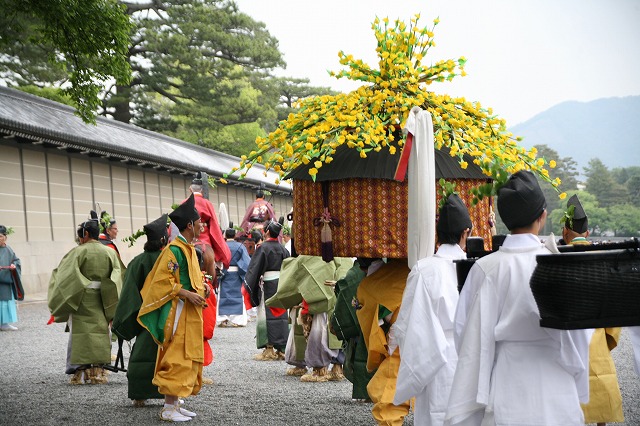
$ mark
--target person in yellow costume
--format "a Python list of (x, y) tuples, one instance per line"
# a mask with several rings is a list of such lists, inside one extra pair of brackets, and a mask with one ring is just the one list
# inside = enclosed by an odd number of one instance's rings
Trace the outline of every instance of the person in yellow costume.
[(195, 249), (191, 243), (200, 233), (200, 218), (195, 206), (193, 194), (169, 215), (173, 223), (178, 227), (180, 234), (169, 245), (164, 248), (146, 279), (141, 291), (142, 303), (138, 316), (138, 322), (149, 331), (155, 341), (159, 346), (153, 383), (165, 397), (165, 402), (159, 417), (166, 421), (181, 422), (191, 420), (197, 414), (182, 407), (180, 398), (198, 394), (202, 385), (202, 371), (204, 358), (202, 309), (206, 304), (205, 288)]
[[(601, 328), (595, 329), (590, 342), (589, 349), (589, 402), (581, 405), (585, 418), (585, 423), (595, 423), (599, 426), (604, 426), (608, 422), (624, 422), (621, 392), (619, 386), (616, 370), (610, 351), (616, 347), (621, 333), (621, 327)], [(563, 239), (566, 244), (577, 245), (587, 245), (591, 243), (587, 240), (589, 234), (588, 225), (588, 218), (577, 196), (573, 195), (567, 202), (567, 210), (565, 214), (565, 223), (562, 231)]]
[(396, 391), (396, 383), (400, 362), (399, 351), (395, 351), (391, 356), (388, 352), (388, 330), (396, 320), (400, 309), (403, 293), (410, 270), (406, 259), (389, 259), (386, 263), (374, 262), (369, 268), (367, 277), (363, 278), (358, 288), (356, 297), (358, 306), (356, 313), (364, 338), (368, 353), (367, 364), (367, 371), (376, 371), (367, 386), (367, 391), (373, 403), (372, 414), (377, 423), (381, 425), (402, 425), (404, 418), (410, 410), (410, 400), (395, 406), (393, 402)]

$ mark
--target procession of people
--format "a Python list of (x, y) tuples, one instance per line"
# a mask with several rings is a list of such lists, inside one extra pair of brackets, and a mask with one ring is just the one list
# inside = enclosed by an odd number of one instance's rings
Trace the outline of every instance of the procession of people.
[[(351, 381), (353, 402), (372, 402), (372, 421), (382, 425), (401, 425), (412, 410), (415, 425), (574, 425), (623, 421), (622, 399), (610, 351), (616, 347), (621, 328), (562, 330), (540, 327), (537, 307), (528, 284), (539, 254), (550, 253), (538, 236), (547, 214), (544, 196), (533, 174), (523, 171), (513, 174), (497, 193), (498, 213), (510, 231), (499, 249), (475, 261), (459, 293), (456, 261), (467, 258), (466, 243), (474, 228), (467, 206), (455, 192), (445, 195), (438, 211), (436, 251), (409, 268), (405, 259), (381, 258), (335, 258), (330, 261), (294, 252), (291, 227), (276, 219), (272, 205), (264, 209), (270, 217), (263, 222), (250, 220), (238, 229), (231, 223), (220, 225), (210, 202), (202, 196), (202, 177), (194, 177), (190, 195), (172, 211), (144, 225), (145, 249), (124, 268), (116, 245), (117, 221), (103, 211), (99, 217), (94, 210), (77, 228), (77, 246), (65, 255), (50, 277), (48, 301), (52, 322), (65, 323), (69, 336), (65, 371), (72, 385), (107, 383), (117, 337), (119, 353), (125, 340), (133, 343), (126, 368), (129, 398), (137, 408), (163, 400), (159, 416), (163, 421), (184, 422), (195, 419), (197, 403), (189, 399), (214, 380), (203, 377), (203, 368), (214, 360), (215, 347), (210, 344), (215, 327), (249, 327), (251, 309), (257, 309), (255, 361), (283, 361), (283, 374), (306, 382)], [(15, 301), (19, 297), (20, 260), (6, 244), (8, 229), (0, 225), (0, 312), (3, 331), (17, 331)], [(588, 244), (588, 217), (576, 195), (570, 198), (560, 244)], [(257, 200), (246, 209), (248, 217), (265, 207), (264, 192), (259, 189)], [(262, 233), (251, 256), (243, 242), (257, 232)], [(286, 245), (278, 240), (286, 230)]]

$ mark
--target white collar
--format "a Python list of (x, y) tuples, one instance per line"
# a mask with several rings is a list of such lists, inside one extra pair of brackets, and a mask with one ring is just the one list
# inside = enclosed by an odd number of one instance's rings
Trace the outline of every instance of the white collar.
[(506, 236), (506, 238), (501, 247), (509, 249), (529, 248), (534, 247), (538, 247), (542, 245), (541, 241), (536, 235), (529, 233), (525, 233), (523, 234), (510, 234)]
[(443, 258), (456, 259), (466, 258), (466, 254), (461, 248), (458, 244), (441, 244), (436, 252), (436, 256)]

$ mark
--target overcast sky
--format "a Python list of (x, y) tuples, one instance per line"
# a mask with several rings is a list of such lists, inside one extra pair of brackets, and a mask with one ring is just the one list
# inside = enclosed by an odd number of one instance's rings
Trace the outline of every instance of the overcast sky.
[(341, 70), (337, 55), (340, 50), (377, 67), (374, 35), (371, 24), (375, 17), (400, 18), (406, 22), (417, 13), (421, 14), (420, 24), (430, 24), (437, 16), (441, 20), (435, 31), (436, 46), (422, 63), (429, 64), (441, 59), (467, 57), (466, 77), (458, 77), (452, 82), (432, 85), (433, 90), (477, 101), (505, 118), (509, 127), (526, 120), (556, 104), (569, 100), (588, 101), (601, 98), (640, 95), (640, 0), (329, 0), (315, 1), (293, 0), (236, 0), (241, 11), (266, 24), (267, 28), (279, 41), (288, 68), (278, 75), (310, 79), (312, 85), (331, 87), (336, 90), (347, 91), (355, 89), (360, 84), (328, 77), (327, 70)]

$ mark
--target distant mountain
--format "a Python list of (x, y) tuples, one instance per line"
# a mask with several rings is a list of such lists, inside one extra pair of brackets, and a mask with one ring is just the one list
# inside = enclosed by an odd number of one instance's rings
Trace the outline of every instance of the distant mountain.
[(629, 96), (621, 98), (607, 98), (586, 102), (569, 101), (557, 105), (539, 114), (528, 120), (509, 129), (514, 135), (524, 137), (521, 144), (527, 148), (543, 144), (558, 152), (560, 158), (570, 157), (577, 162), (577, 171), (584, 176), (584, 169), (592, 158), (599, 158), (610, 170), (617, 167), (640, 166), (640, 96)]

